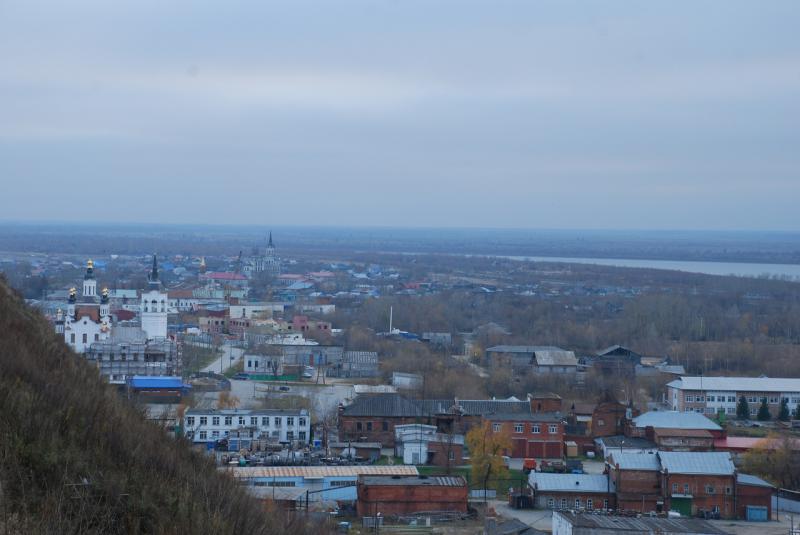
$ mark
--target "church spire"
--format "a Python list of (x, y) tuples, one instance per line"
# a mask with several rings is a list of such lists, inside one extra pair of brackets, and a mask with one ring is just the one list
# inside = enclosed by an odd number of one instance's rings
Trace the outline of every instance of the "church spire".
[(156, 254), (153, 254), (153, 260), (151, 272), (149, 276), (149, 284), (155, 286), (160, 284), (158, 271), (157, 256)]
[(272, 232), (270, 230), (269, 235), (268, 244), (268, 248), (274, 248), (273, 240), (272, 236)]

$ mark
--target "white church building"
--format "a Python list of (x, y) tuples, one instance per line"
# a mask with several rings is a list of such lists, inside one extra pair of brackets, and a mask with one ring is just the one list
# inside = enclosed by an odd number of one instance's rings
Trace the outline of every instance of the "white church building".
[(55, 328), (57, 333), (63, 335), (66, 343), (74, 350), (79, 353), (85, 353), (92, 343), (106, 340), (110, 335), (112, 327), (108, 290), (104, 288), (98, 300), (97, 283), (94, 274), (93, 260), (87, 261), (87, 267), (83, 283), (83, 289), (80, 301), (78, 300), (77, 291), (74, 287), (69, 290), (69, 295), (66, 314), (59, 309), (56, 316)]

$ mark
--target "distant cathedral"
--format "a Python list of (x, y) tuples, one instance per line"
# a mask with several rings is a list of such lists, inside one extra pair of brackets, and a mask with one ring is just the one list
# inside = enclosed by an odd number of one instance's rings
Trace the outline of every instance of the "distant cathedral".
[(278, 275), (281, 271), (280, 259), (276, 256), (276, 250), (273, 241), (272, 233), (270, 231), (267, 244), (265, 248), (257, 247), (254, 248), (251, 256), (243, 267), (245, 272), (249, 274), (267, 273), (271, 275)]
[(70, 288), (66, 314), (59, 308), (56, 316), (55, 327), (57, 333), (63, 335), (65, 342), (78, 353), (84, 353), (92, 343), (99, 341), (106, 340), (110, 335), (112, 329), (108, 289), (104, 287), (98, 300), (97, 287), (97, 282), (95, 278), (93, 260), (88, 260), (83, 282), (83, 291), (79, 301), (76, 287)]

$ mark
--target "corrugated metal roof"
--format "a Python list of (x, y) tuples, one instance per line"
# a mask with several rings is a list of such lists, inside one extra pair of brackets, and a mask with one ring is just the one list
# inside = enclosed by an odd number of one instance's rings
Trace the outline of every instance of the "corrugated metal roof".
[(351, 404), (344, 409), (344, 415), (349, 416), (404, 417), (419, 417), (440, 414), (453, 414), (457, 412), (468, 415), (511, 414), (530, 414), (530, 403), (525, 401), (489, 400), (457, 400), (453, 399), (411, 400), (397, 394), (387, 394), (385, 395), (360, 396)]
[(529, 485), (534, 486), (539, 491), (584, 492), (615, 492), (614, 482), (609, 479), (607, 475), (591, 474), (563, 474), (553, 473), (531, 472), (529, 476)]
[(361, 475), (406, 475), (411, 476), (419, 474), (416, 466), (398, 465), (389, 466), (361, 465), (353, 466), (284, 466), (262, 467), (244, 467), (222, 468), (221, 471), (227, 471), (239, 479), (291, 477), (315, 478), (334, 477), (357, 477)]
[(757, 377), (681, 377), (680, 379), (670, 382), (669, 386), (686, 390), (723, 391), (762, 392), (800, 392), (800, 378), (779, 378)]
[(393, 476), (371, 475), (363, 475), (359, 477), (359, 481), (367, 485), (386, 486), (439, 486), (462, 487), (466, 486), (466, 480), (459, 476)]
[(735, 469), (729, 452), (658, 452), (658, 456), (660, 460), (662, 468), (673, 474), (692, 474), (715, 475), (732, 475)]
[(568, 351), (557, 349), (552, 350), (536, 351), (535, 354), (535, 358), (538, 365), (551, 366), (577, 366), (577, 359), (573, 351)]
[(651, 453), (615, 452), (611, 454), (612, 460), (612, 464), (617, 464), (621, 470), (660, 471), (660, 463), (656, 454)]
[(720, 426), (700, 413), (692, 412), (666, 411), (651, 411), (642, 414), (633, 419), (634, 425), (639, 428), (651, 427), (658, 428), (685, 429), (690, 429), (721, 430)]
[(573, 526), (581, 528), (587, 528), (605, 533), (621, 532), (628, 533), (667, 533), (691, 535), (730, 535), (725, 531), (721, 530), (707, 521), (698, 519), (678, 518), (651, 518), (643, 516), (639, 518), (559, 511), (554, 514), (562, 515)]
[(509, 353), (534, 353), (540, 351), (564, 351), (563, 349), (553, 346), (534, 346), (512, 345), (498, 345), (486, 349), (486, 352)]
[(758, 486), (774, 488), (771, 484), (758, 477), (749, 474), (737, 473), (737, 484), (754, 486)]

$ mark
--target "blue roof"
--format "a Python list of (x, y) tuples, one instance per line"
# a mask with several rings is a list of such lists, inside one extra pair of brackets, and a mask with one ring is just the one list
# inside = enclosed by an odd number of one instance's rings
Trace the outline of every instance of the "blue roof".
[(737, 473), (737, 484), (767, 487), (774, 488), (771, 484), (758, 477), (749, 474)]
[(130, 386), (134, 388), (139, 388), (143, 389), (148, 388), (171, 388), (176, 389), (187, 388), (191, 388), (191, 386), (183, 383), (181, 377), (171, 376), (134, 376), (130, 381)]

